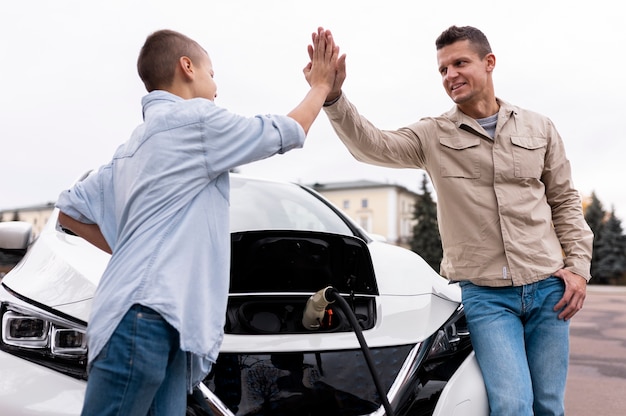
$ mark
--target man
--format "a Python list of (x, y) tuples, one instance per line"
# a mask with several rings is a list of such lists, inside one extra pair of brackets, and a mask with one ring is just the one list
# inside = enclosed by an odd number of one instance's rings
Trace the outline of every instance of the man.
[(570, 169), (561, 138), (549, 118), (512, 105), (496, 97), (492, 77), (496, 59), (484, 34), (476, 28), (451, 26), (436, 39), (438, 67), (445, 91), (456, 104), (450, 111), (438, 117), (426, 118), (396, 131), (382, 131), (360, 115), (341, 90), (346, 75), (344, 54), (339, 58), (337, 76), (324, 108), (337, 134), (354, 156), (360, 161), (395, 168), (422, 168), (429, 173), (438, 197), (438, 214), (444, 254), (440, 273), (453, 282), (460, 282), (471, 337), (488, 392), (491, 415), (564, 415), (564, 395), (569, 353), (569, 321), (583, 306), (589, 274), (593, 236), (583, 217), (580, 196), (573, 186)]
[(328, 31), (317, 32), (314, 56), (303, 72), (311, 87), (300, 103), (286, 115), (267, 115), (248, 118), (231, 113), (215, 105), (216, 88), (212, 63), (207, 53), (197, 42), (178, 32), (162, 29), (148, 36), (138, 57), (138, 72), (148, 92), (142, 101), (144, 121), (117, 150), (112, 160), (93, 174), (61, 194), (57, 202), (60, 224), (112, 255), (96, 291), (88, 329), (89, 345), (89, 378), (82, 415), (184, 415), (186, 410), (186, 391), (202, 380), (215, 360), (222, 340), (229, 281), (230, 240), (228, 202), (229, 198), (229, 171), (236, 166), (301, 147), (329, 92), (336, 72), (338, 49)]

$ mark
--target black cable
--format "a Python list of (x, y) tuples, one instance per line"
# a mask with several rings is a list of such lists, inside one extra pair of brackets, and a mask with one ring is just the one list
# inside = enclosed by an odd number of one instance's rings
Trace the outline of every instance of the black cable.
[(325, 296), (328, 301), (335, 301), (345, 314), (354, 330), (364, 355), (365, 359), (370, 371), (376, 388), (380, 397), (387, 416), (393, 416), (394, 414), (385, 391), (375, 370), (372, 356), (364, 338), (359, 324), (352, 310), (347, 302), (339, 293), (335, 288), (330, 287), (326, 291)]

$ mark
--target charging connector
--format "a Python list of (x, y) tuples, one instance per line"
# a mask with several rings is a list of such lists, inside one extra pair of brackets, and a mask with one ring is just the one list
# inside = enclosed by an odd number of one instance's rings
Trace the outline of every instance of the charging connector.
[(328, 290), (332, 288), (330, 286), (317, 292), (308, 299), (303, 313), (302, 324), (306, 329), (313, 330), (319, 329), (326, 312), (326, 308), (332, 301), (327, 300), (325, 293)]
[(347, 302), (334, 287), (329, 286), (317, 292), (308, 299), (303, 315), (302, 323), (305, 328), (312, 330), (319, 329), (325, 314), (326, 308), (329, 304), (335, 302), (348, 319), (353, 329), (361, 347), (365, 359), (384, 408), (386, 416), (393, 416), (394, 414), (385, 391), (375, 370), (373, 358), (362, 333), (360, 324), (358, 322), (354, 313)]

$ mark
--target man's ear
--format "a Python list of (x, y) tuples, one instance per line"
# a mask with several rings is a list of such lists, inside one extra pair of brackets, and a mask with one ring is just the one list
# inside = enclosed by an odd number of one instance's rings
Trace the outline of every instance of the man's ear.
[(190, 58), (186, 56), (183, 56), (179, 58), (178, 66), (181, 71), (181, 72), (186, 78), (193, 79), (194, 75), (194, 70), (193, 63)]
[(488, 72), (492, 72), (494, 70), (496, 63), (496, 58), (494, 54), (492, 53), (490, 53), (486, 55), (485, 58), (487, 65), (487, 70)]

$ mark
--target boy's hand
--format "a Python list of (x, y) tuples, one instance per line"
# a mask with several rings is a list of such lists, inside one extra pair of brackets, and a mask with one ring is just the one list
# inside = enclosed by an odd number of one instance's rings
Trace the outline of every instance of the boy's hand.
[(312, 34), (313, 45), (309, 45), (308, 50), (311, 61), (306, 66), (303, 70), (305, 77), (311, 88), (306, 95), (302, 102), (286, 115), (292, 118), (301, 125), (306, 135), (318, 115), (325, 102), (336, 84), (339, 57), (339, 47), (335, 45), (331, 32), (319, 27), (317, 33)]
[(344, 54), (339, 56), (339, 47), (334, 44), (331, 32), (320, 27), (317, 33), (312, 34), (313, 45), (308, 45), (308, 52), (311, 62), (305, 67), (304, 71), (305, 77), (312, 87), (311, 70), (316, 54), (321, 52), (319, 43), (326, 36), (326, 48), (330, 44), (338, 57), (336, 59), (334, 79), (332, 85), (331, 90), (327, 96), (326, 101), (330, 101), (340, 96), (341, 94), (341, 89), (346, 77), (346, 67), (345, 63), (346, 55)]
[(334, 86), (338, 67), (339, 47), (335, 45), (334, 40), (330, 31), (319, 27), (317, 33), (312, 33), (312, 45), (308, 45), (308, 52), (311, 60), (303, 70), (306, 79), (311, 87), (322, 86), (327, 88), (330, 94)]

